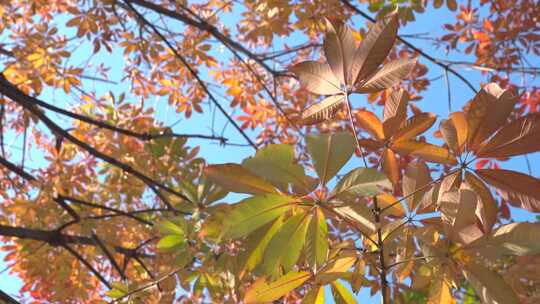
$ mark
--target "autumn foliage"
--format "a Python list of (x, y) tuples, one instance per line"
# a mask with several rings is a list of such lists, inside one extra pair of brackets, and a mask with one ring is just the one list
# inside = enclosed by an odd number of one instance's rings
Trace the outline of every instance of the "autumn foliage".
[[(534, 80), (538, 69), (527, 62), (540, 56), (539, 7), (532, 1), (483, 1), (461, 5), (454, 1), (267, 1), (183, 1), (110, 0), (104, 1), (5, 1), (0, 10), (0, 60), (0, 233), (6, 266), (23, 281), (20, 301), (32, 303), (207, 303), (356, 303), (358, 292), (367, 291), (385, 303), (540, 303), (540, 223), (527, 221), (511, 213), (518, 209), (529, 215), (540, 212), (540, 181), (533, 173), (506, 166), (507, 161), (540, 151), (540, 92)], [(432, 38), (436, 46), (473, 57), (474, 62), (437, 59), (397, 33), (400, 25), (414, 22), (423, 12), (443, 8), (457, 18), (444, 25), (445, 35)], [(435, 81), (427, 72), (441, 68), (447, 86), (448, 111), (424, 112), (418, 102)], [(255, 151), (240, 163), (213, 163), (201, 156), (208, 149), (251, 149)], [(211, 125), (211, 132), (185, 133), (179, 118)], [(458, 86), (471, 92), (462, 109), (452, 109), (452, 91)], [(460, 73), (460, 65), (479, 72), (484, 81), (475, 86)], [(0, 301), (17, 301), (0, 285)], [(369, 20), (363, 27), (350, 25), (359, 17)], [(158, 116), (170, 109), (176, 123)], [(239, 21), (230, 29), (223, 23), (228, 17)], [(377, 13), (376, 21), (364, 9)], [(298, 35), (308, 41), (298, 44)], [(12, 142), (22, 142), (19, 151)]]

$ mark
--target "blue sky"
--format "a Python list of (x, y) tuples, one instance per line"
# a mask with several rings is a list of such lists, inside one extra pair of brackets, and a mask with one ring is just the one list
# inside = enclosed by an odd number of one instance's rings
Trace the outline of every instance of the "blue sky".
[[(157, 110), (156, 117), (167, 125), (175, 124), (173, 130), (180, 133), (197, 133), (210, 134), (212, 125), (209, 111), (203, 115), (196, 114), (189, 120), (184, 119), (183, 115), (177, 113), (171, 108), (166, 105), (166, 98), (154, 100)], [(400, 29), (400, 34), (411, 34), (426, 33), (432, 36), (439, 36), (443, 33), (442, 24), (455, 20), (453, 14), (444, 9), (434, 10), (428, 7), (428, 13), (417, 15), (417, 21), (408, 24)], [(211, 163), (238, 162), (254, 153), (250, 147), (222, 147), (214, 142), (198, 140), (189, 140), (190, 145), (201, 145), (200, 155)], [(444, 77), (432, 82), (428, 91), (423, 94), (423, 99), (417, 103), (421, 109), (444, 116), (448, 115), (447, 96), (447, 90)], [(102, 53), (95, 58), (96, 62), (104, 61), (112, 67), (109, 78), (118, 83), (112, 86), (96, 83), (95, 87), (98, 92), (104, 93), (111, 90), (119, 94), (127, 89), (127, 84), (122, 83), (120, 74), (123, 64), (123, 60), (111, 60), (107, 58), (124, 58), (120, 50), (115, 50), (112, 56)], [(465, 84), (453, 76), (449, 75), (452, 97), (452, 107), (454, 111), (459, 110), (474, 94)], [(463, 60), (472, 61), (471, 57), (453, 53), (447, 55), (443, 49), (436, 49), (430, 41), (409, 39), (414, 44), (435, 57), (453, 60)], [(44, 100), (59, 106), (68, 106), (78, 101), (72, 94), (68, 96), (60, 90), (46, 90), (40, 97)], [(6, 264), (0, 261), (0, 285), (4, 291), (16, 294), (21, 285), (20, 280), (8, 271), (1, 271), (5, 268)], [(480, 89), (480, 82), (485, 79), (477, 70), (468, 70), (457, 67), (455, 68), (476, 87)], [(19, 160), (21, 153), (17, 147), (21, 147), (21, 138), (8, 133), (7, 142), (12, 144), (8, 149), (13, 160)], [(524, 172), (528, 171), (524, 157), (517, 157), (507, 162), (503, 163), (503, 167)], [(431, 69), (427, 78), (435, 78), (441, 76), (444, 71), (439, 67), (432, 64), (424, 58), (420, 58), (420, 62), (427, 65)], [(28, 169), (39, 167), (42, 162), (40, 153), (36, 151), (29, 151)], [(354, 107), (361, 107), (366, 106), (370, 109), (380, 113), (381, 109), (370, 106), (362, 95), (352, 96), (352, 103)], [(223, 135), (236, 143), (243, 143), (243, 140), (232, 127), (228, 126)], [(518, 209), (512, 209), (512, 213), (517, 220), (534, 220), (534, 215)], [(369, 290), (363, 290), (358, 297), (361, 303), (379, 303), (379, 297), (369, 298)], [(534, 176), (538, 177), (540, 173), (536, 164), (540, 161), (540, 152), (528, 156), (531, 162)], [(361, 165), (360, 159), (353, 159), (345, 167), (342, 172), (346, 172)], [(215, 126), (225, 126), (225, 118), (216, 112)], [(224, 22), (229, 26), (235, 23), (235, 15), (228, 15)], [(354, 27), (365, 24), (365, 20), (356, 16)], [(65, 22), (62, 18), (52, 21), (59, 26)], [(89, 51), (83, 46), (76, 51), (83, 54)], [(287, 40), (288, 45), (293, 45), (303, 42)], [(439, 127), (437, 122), (430, 132)], [(230, 104), (225, 100), (221, 100), (223, 104)], [(71, 34), (70, 30), (65, 30), (67, 35)], [(56, 115), (50, 114), (53, 118), (58, 119)], [(253, 139), (255, 133), (249, 132)], [(521, 77), (517, 73), (513, 77)], [(4, 254), (0, 252), (0, 260)]]

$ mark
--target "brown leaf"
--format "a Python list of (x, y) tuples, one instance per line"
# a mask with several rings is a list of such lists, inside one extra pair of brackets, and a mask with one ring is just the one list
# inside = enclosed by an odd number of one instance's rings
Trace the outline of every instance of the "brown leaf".
[(471, 210), (475, 210), (478, 200), (475, 192), (463, 188), (456, 191), (451, 191), (444, 193), (441, 197), (440, 207), (442, 220), (445, 224), (445, 228), (449, 237), (455, 242), (467, 244), (477, 239), (482, 236), (482, 233), (476, 225), (476, 214)]
[(383, 126), (385, 138), (390, 138), (398, 129), (406, 118), (407, 110), (408, 99), (408, 95), (406, 91), (402, 89), (398, 89), (400, 90), (393, 91), (389, 98), (385, 102), (383, 115), (384, 119)]
[(334, 74), (342, 84), (352, 84), (351, 76), (349, 74), (350, 68), (352, 64), (354, 54), (356, 49), (354, 36), (350, 28), (342, 22), (333, 22), (327, 19), (326, 18), (327, 27), (327, 31), (323, 46), (324, 52), (327, 60)]
[(465, 172), (465, 180), (467, 184), (480, 198), (480, 202), (477, 206), (476, 210), (476, 214), (483, 226), (483, 229), (485, 233), (491, 232), (492, 228), (496, 221), (497, 215), (498, 210), (496, 202), (492, 195), (490, 191), (487, 187), (484, 182), (470, 172)]
[(540, 180), (525, 174), (509, 170), (497, 169), (482, 169), (475, 172), (488, 183), (499, 190), (504, 199), (510, 202), (512, 205), (523, 208), (532, 212), (540, 212)]
[(435, 115), (431, 113), (422, 113), (415, 115), (406, 121), (404, 125), (399, 129), (393, 137), (393, 142), (408, 140), (414, 138), (429, 129), (434, 123), (436, 119)]
[(358, 110), (355, 114), (357, 123), (372, 136), (379, 140), (383, 140), (384, 136), (383, 125), (375, 114), (369, 111), (365, 110)]
[(509, 116), (512, 111), (517, 100), (509, 91), (504, 91), (496, 83), (490, 83), (483, 88), (473, 99), (470, 104), (470, 107), (467, 113), (467, 117), (469, 128), (468, 140), (470, 149), (475, 150), (492, 134), (502, 125), (504, 125)]
[(425, 192), (429, 190), (427, 186), (432, 180), (429, 169), (423, 161), (419, 160), (409, 163), (405, 171), (402, 181), (402, 186), (403, 196), (408, 198), (407, 199), (409, 210), (414, 210), (419, 202), (422, 198)]
[(315, 104), (311, 106), (302, 113), (301, 120), (302, 125), (308, 125), (320, 123), (333, 118), (338, 111), (343, 107), (344, 103), (344, 99), (343, 95), (334, 95), (326, 98), (319, 103)]
[(399, 183), (400, 175), (400, 171), (399, 164), (396, 157), (394, 152), (390, 149), (389, 150), (388, 148), (384, 150), (382, 157), (382, 167), (383, 171), (390, 180), (394, 186), (398, 184)]
[(383, 66), (380, 70), (373, 75), (366, 81), (364, 83), (360, 83), (357, 92), (360, 93), (372, 93), (386, 89), (398, 83), (402, 79), (406, 77), (412, 70), (416, 64), (417, 58), (413, 59), (400, 59), (392, 61)]
[(505, 126), (484, 146), (478, 151), (477, 155), (483, 157), (506, 157), (530, 153), (540, 151), (540, 113), (533, 113), (515, 120)]
[(263, 193), (275, 193), (276, 191), (274, 186), (265, 180), (249, 170), (237, 164), (230, 163), (228, 164), (220, 164), (207, 166), (204, 171), (209, 180), (214, 182), (228, 191), (242, 193), (250, 193), (254, 194)]
[(314, 61), (306, 61), (295, 65), (289, 70), (297, 75), (302, 85), (310, 92), (321, 95), (332, 95), (341, 93), (339, 81), (333, 73), (330, 67), (327, 63), (321, 63)]
[(374, 73), (387, 56), (394, 44), (397, 35), (398, 23), (398, 18), (397, 14), (393, 14), (393, 15), (377, 22), (372, 26), (354, 55), (354, 60), (351, 69), (352, 80), (354, 84), (364, 79)]
[(419, 141), (411, 140), (406, 141), (400, 141), (392, 144), (391, 148), (401, 154), (407, 155), (409, 154), (421, 157), (427, 161), (445, 164), (456, 164), (456, 160), (455, 156), (450, 153), (448, 149), (438, 146)]

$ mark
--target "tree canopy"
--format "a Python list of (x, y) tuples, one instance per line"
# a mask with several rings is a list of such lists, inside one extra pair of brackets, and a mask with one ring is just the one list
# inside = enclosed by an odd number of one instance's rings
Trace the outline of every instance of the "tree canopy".
[[(269, 303), (357, 303), (359, 291), (380, 297), (382, 303), (540, 303), (540, 223), (533, 218), (540, 212), (540, 181), (528, 156), (540, 151), (540, 93), (538, 80), (540, 49), (540, 7), (536, 1), (385, 1), (381, 0), (277, 1), (169, 1), (131, 0), (77, 1), (5, 0), (0, 5), (0, 238), (7, 268), (24, 282), (18, 296), (0, 286), (0, 301), (38, 303)], [(441, 31), (404, 35), (399, 29), (440, 10), (447, 13)], [(211, 156), (225, 152), (250, 154), (243, 161), (215, 163)], [(443, 82), (435, 101), (425, 97)], [(529, 168), (516, 168), (515, 158), (524, 158)], [(447, 57), (438, 57), (430, 51), (443, 49)], [(473, 71), (477, 80), (471, 81), (463, 70)]]

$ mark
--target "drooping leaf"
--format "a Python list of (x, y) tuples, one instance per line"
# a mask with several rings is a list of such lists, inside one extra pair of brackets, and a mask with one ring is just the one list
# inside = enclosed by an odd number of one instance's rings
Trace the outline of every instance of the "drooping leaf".
[(453, 296), (452, 296), (450, 284), (448, 282), (443, 276), (439, 276), (432, 282), (430, 287), (429, 294), (428, 304), (453, 304), (454, 302)]
[(400, 89), (392, 92), (392, 93), (385, 103), (383, 115), (384, 119), (383, 126), (385, 138), (391, 138), (399, 128), (405, 119), (407, 114), (408, 95), (406, 91), (402, 89)]
[(399, 182), (401, 174), (399, 164), (395, 154), (391, 149), (384, 149), (382, 156), (382, 169), (386, 175), (394, 185), (397, 185)]
[(350, 28), (342, 22), (326, 20), (326, 24), (327, 30), (323, 45), (324, 52), (327, 60), (334, 74), (342, 84), (352, 84), (353, 79), (350, 75), (350, 70), (356, 48), (353, 34)]
[(421, 134), (431, 127), (434, 123), (436, 119), (435, 115), (431, 113), (421, 113), (414, 116), (407, 120), (403, 126), (394, 134), (393, 139), (394, 142), (404, 141), (412, 139)]
[(227, 190), (232, 192), (256, 194), (276, 192), (275, 187), (271, 184), (247, 169), (237, 164), (230, 163), (226, 164), (210, 165), (205, 168), (205, 173), (208, 179), (214, 182)]
[(490, 234), (488, 234), (472, 243), (468, 246), (471, 250), (478, 251), (485, 256), (490, 256), (497, 258), (509, 255), (523, 256), (540, 254), (540, 224), (538, 223), (518, 222), (520, 223), (513, 223), (502, 226), (496, 229)]
[(311, 192), (317, 185), (312, 183), (312, 179), (305, 175), (303, 167), (295, 163), (294, 158), (294, 149), (291, 145), (281, 144), (272, 144), (258, 150), (255, 156), (248, 158), (243, 161), (242, 166), (247, 168), (251, 171), (277, 185), (287, 185), (288, 183), (292, 183), (298, 188), (303, 189), (305, 193)]
[(300, 272), (292, 271), (270, 283), (267, 283), (264, 278), (260, 278), (247, 289), (244, 298), (244, 303), (262, 303), (271, 302), (280, 298), (303, 284), (307, 280), (311, 277), (308, 272)]
[(295, 201), (292, 197), (276, 194), (268, 194), (251, 197), (243, 200), (237, 204), (233, 205), (233, 209), (225, 219), (225, 223), (224, 227), (225, 231), (225, 235), (231, 238), (238, 238), (248, 234), (260, 227), (275, 219), (288, 210), (293, 206)]
[(517, 304), (519, 301), (512, 288), (504, 280), (500, 275), (478, 264), (471, 263), (465, 265), (463, 273), (468, 282), (472, 285), (475, 290), (477, 295), (481, 298), (482, 303), (491, 304)]
[(470, 172), (465, 172), (465, 179), (469, 187), (479, 196), (480, 200), (477, 206), (476, 210), (476, 214), (483, 226), (484, 232), (489, 233), (496, 221), (498, 210), (496, 202), (491, 193), (487, 187), (484, 182)]
[(360, 127), (366, 131), (372, 136), (379, 140), (384, 140), (384, 133), (383, 126), (381, 122), (375, 114), (369, 111), (365, 110), (358, 110), (355, 114), (356, 121), (360, 126)]
[(310, 92), (321, 95), (332, 95), (341, 93), (340, 84), (338, 80), (327, 63), (321, 63), (314, 61), (306, 61), (297, 64), (290, 68), (291, 72), (295, 73), (298, 77), (302, 86), (306, 88)]
[(355, 149), (355, 141), (353, 136), (348, 132), (338, 132), (340, 133), (327, 134), (323, 134), (315, 136), (311, 135), (307, 136), (306, 141), (308, 151), (314, 161), (314, 166), (322, 184), (324, 185), (337, 174), (339, 170), (343, 167), (351, 157)]
[(410, 74), (416, 64), (416, 59), (397, 59), (386, 64), (377, 72), (373, 75), (364, 83), (357, 89), (357, 92), (362, 93), (371, 93), (383, 90), (391, 87)]
[(311, 106), (302, 113), (301, 119), (301, 123), (305, 125), (309, 125), (316, 124), (332, 119), (336, 114), (344, 105), (344, 99), (343, 95), (334, 95), (327, 97), (319, 103), (315, 104)]
[(386, 176), (378, 170), (371, 168), (357, 168), (346, 174), (338, 183), (332, 192), (332, 196), (338, 196), (343, 193), (353, 194), (359, 196), (370, 196), (380, 194), (383, 188), (391, 189), (392, 185)]
[(397, 35), (398, 23), (398, 18), (397, 14), (394, 14), (388, 18), (379, 21), (373, 24), (360, 46), (354, 54), (354, 59), (351, 68), (351, 74), (353, 77), (354, 84), (364, 79), (368, 76), (374, 73), (387, 56), (394, 44)]
[(269, 243), (265, 252), (263, 262), (263, 268), (265, 273), (274, 275), (274, 277), (278, 275), (280, 266), (282, 266), (285, 272), (290, 271), (300, 256), (306, 237), (306, 233), (312, 216), (302, 213), (300, 213), (290, 218), (286, 221), (272, 238)]
[(426, 143), (421, 141), (411, 140), (403, 141), (396, 142), (392, 144), (392, 149), (396, 151), (401, 154), (418, 156), (422, 158), (427, 161), (439, 163), (444, 164), (456, 164), (456, 159), (454, 155), (450, 153), (448, 149), (438, 146)]
[(325, 303), (324, 290), (324, 286), (316, 286), (310, 290), (309, 291), (303, 298), (301, 304), (323, 304)]
[(402, 181), (402, 186), (403, 196), (408, 198), (407, 199), (409, 210), (414, 210), (419, 202), (423, 197), (425, 193), (429, 190), (428, 186), (432, 179), (428, 168), (424, 161), (418, 161), (410, 162), (405, 170), (405, 172)]
[(540, 212), (540, 179), (535, 178), (525, 174), (510, 170), (496, 169), (483, 169), (475, 171), (479, 177), (497, 189), (505, 199), (515, 206), (520, 207), (533, 212)]
[(446, 144), (450, 149), (450, 150), (455, 152), (457, 154), (461, 153), (460, 152), (460, 147), (458, 142), (458, 138), (457, 131), (452, 120), (442, 120), (439, 126), (439, 129)]
[(311, 265), (318, 267), (326, 261), (328, 253), (329, 246), (327, 236), (328, 229), (325, 216), (323, 212), (318, 208), (314, 210), (314, 214), (311, 218), (307, 233), (306, 242), (306, 254)]
[(331, 283), (332, 291), (336, 304), (355, 304), (357, 303), (352, 293), (339, 281), (335, 281)]
[(477, 152), (477, 155), (481, 157), (506, 157), (530, 153), (540, 151), (540, 122), (540, 113), (533, 113), (519, 118), (504, 126), (491, 140)]

